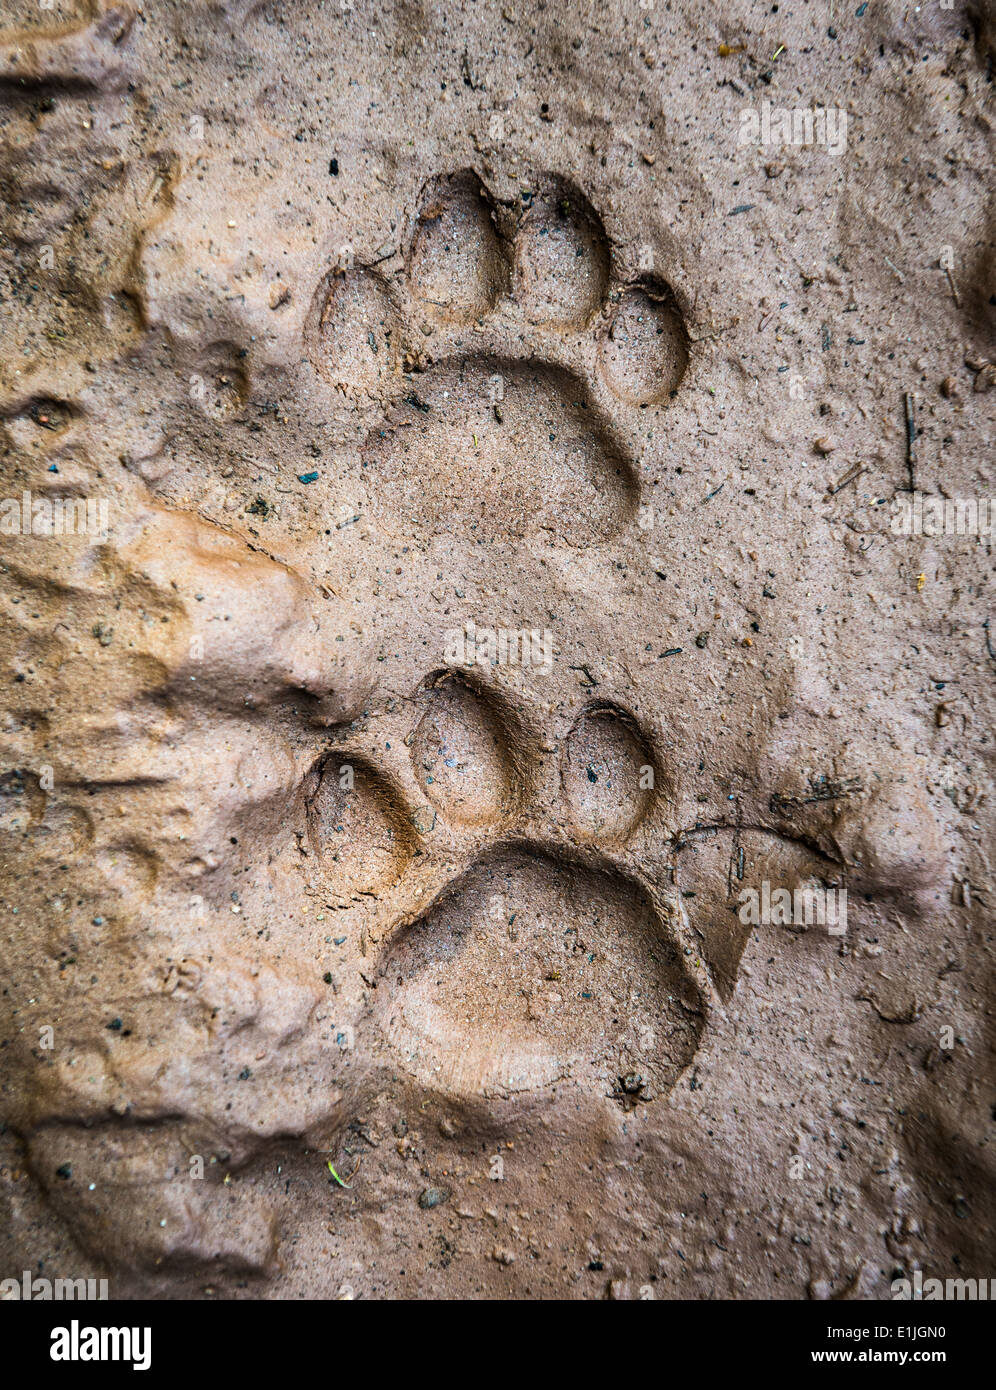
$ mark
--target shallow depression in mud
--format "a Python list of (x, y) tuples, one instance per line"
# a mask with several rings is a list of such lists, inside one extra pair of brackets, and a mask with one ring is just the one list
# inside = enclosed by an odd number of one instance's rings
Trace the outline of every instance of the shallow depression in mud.
[(383, 965), (374, 1023), (393, 1052), (418, 1079), (448, 1094), (469, 1096), (529, 1091), (570, 1077), (614, 1095), (622, 1077), (639, 1078), (633, 1093), (648, 1101), (670, 1087), (696, 1048), (701, 1021), (696, 996), (652, 906), (636, 885), (618, 875), (559, 862), (521, 847), (506, 847), (477, 864), (396, 940)]
[(479, 359), (471, 363), (448, 361), (412, 378), (412, 388), (386, 423), (369, 434), (362, 450), (375, 510), (386, 524), (422, 532), (454, 534), (483, 542), (548, 530), (565, 544), (579, 546), (605, 541), (635, 514), (638, 486), (632, 463), (594, 406), (580, 380), (561, 368), (499, 359)]

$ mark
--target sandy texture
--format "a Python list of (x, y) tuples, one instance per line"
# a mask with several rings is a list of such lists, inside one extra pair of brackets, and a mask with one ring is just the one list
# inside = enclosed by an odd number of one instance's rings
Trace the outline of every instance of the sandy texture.
[[(4, 498), (104, 502), (106, 534), (2, 534), (2, 925), (0, 939), (0, 1274), (108, 1275), (115, 1296), (884, 1298), (900, 1274), (993, 1276), (992, 742), (996, 631), (991, 535), (895, 533), (902, 490), (989, 504), (994, 391), (993, 16), (981, 6), (623, 0), (539, 4), (83, 3), (4, 0), (0, 18), (0, 433)], [(740, 920), (742, 893), (770, 888), (848, 891), (848, 929)], [(765, 104), (847, 112), (845, 148), (755, 137)]]

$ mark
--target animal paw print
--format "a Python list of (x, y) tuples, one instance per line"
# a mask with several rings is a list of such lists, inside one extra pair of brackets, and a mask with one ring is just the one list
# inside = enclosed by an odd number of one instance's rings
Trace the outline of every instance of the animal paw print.
[[(390, 898), (395, 912), (380, 947), (370, 1011), (357, 1025), (357, 1046), (384, 1056), (386, 1065), (451, 1098), (503, 1097), (571, 1083), (631, 1107), (668, 1091), (695, 1052), (704, 1018), (699, 989), (671, 927), (671, 911), (634, 867), (627, 850), (645, 835), (656, 836), (658, 769), (637, 722), (617, 706), (590, 703), (555, 742), (536, 734), (495, 694), (451, 669), (426, 678), (413, 703), (378, 740), (390, 772), (347, 745), (328, 759), (309, 798), (310, 831), (328, 891), (344, 904), (367, 892)], [(552, 824), (530, 808), (552, 802), (563, 808)]]
[(370, 266), (339, 267), (318, 289), (307, 332), (310, 358), (322, 380), (360, 403), (367, 396), (384, 409), (360, 445), (371, 510), (386, 528), (422, 535), (443, 533), (483, 543), (549, 531), (563, 544), (581, 546), (603, 542), (634, 517), (640, 493), (635, 429), (639, 409), (661, 410), (677, 390), (688, 363), (688, 336), (672, 288), (650, 275), (628, 284), (618, 275), (601, 219), (578, 188), (551, 175), (514, 210), (497, 203), (473, 171), (432, 179), (420, 198), (402, 275), (391, 281)]

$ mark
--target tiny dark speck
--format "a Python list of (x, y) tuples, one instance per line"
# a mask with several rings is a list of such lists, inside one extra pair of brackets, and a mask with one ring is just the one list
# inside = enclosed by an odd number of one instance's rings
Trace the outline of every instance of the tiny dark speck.
[(731, 210), (728, 216), (732, 216), (747, 212), (753, 209), (755, 205), (751, 204), (741, 204), (743, 205), (738, 205)]
[(334, 177), (338, 177), (339, 171), (339, 163), (337, 158), (333, 157), (330, 161), (329, 168), (329, 173)]

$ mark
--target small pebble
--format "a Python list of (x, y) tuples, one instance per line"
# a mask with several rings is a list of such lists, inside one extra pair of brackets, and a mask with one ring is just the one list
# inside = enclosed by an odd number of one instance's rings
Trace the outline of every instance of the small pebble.
[(451, 1194), (448, 1189), (439, 1187), (428, 1187), (423, 1190), (418, 1199), (418, 1205), (424, 1210), (429, 1210), (446, 1202)]

